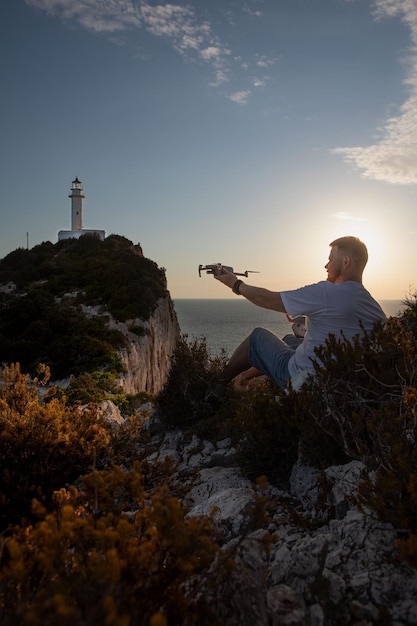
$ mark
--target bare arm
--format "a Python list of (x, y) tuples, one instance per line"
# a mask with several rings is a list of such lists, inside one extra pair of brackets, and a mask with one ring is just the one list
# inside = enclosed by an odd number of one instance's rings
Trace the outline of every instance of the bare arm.
[[(239, 293), (252, 303), (263, 308), (274, 310), (282, 313), (286, 313), (286, 310), (279, 292), (271, 291), (264, 288), (255, 287), (242, 282), (239, 288)], [(222, 270), (222, 274), (216, 275), (214, 277), (228, 287), (232, 288), (238, 277), (234, 274), (223, 269)]]
[(239, 291), (241, 295), (254, 304), (264, 308), (274, 310), (285, 314), (286, 312), (280, 293), (242, 283), (240, 286)]

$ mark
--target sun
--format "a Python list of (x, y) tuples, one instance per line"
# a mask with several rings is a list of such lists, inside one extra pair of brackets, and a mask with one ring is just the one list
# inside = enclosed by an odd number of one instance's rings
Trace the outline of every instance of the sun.
[(368, 250), (369, 262), (371, 262), (378, 265), (381, 261), (383, 255), (384, 245), (384, 239), (382, 237), (380, 232), (369, 224), (357, 228), (355, 235), (364, 242)]
[(340, 222), (339, 229), (343, 232), (343, 236), (348, 235), (358, 237), (366, 246), (368, 250), (369, 260), (373, 264), (379, 265), (385, 256), (384, 252), (386, 248), (386, 236), (383, 230), (383, 226), (380, 222), (376, 223), (374, 219), (345, 212), (340, 211), (333, 216)]

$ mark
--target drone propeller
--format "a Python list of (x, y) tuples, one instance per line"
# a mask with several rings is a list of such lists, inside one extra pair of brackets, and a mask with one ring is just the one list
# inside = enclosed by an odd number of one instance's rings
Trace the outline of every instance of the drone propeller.
[(259, 273), (259, 271), (249, 270), (247, 270), (243, 273), (238, 275), (245, 275), (243, 276), (248, 277), (248, 274), (251, 273)]

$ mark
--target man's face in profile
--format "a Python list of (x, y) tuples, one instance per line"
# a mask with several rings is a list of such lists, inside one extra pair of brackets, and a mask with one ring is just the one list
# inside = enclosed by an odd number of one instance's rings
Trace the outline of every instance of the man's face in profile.
[(335, 283), (339, 282), (340, 277), (342, 273), (343, 267), (343, 256), (336, 245), (331, 248), (328, 262), (325, 266), (328, 275), (327, 280), (330, 282)]

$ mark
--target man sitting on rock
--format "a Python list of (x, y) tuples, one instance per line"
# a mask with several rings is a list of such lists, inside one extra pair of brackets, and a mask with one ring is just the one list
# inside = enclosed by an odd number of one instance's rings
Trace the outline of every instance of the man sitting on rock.
[(313, 373), (313, 362), (316, 358), (314, 349), (324, 344), (329, 334), (342, 338), (350, 339), (364, 331), (370, 331), (376, 322), (387, 319), (380, 306), (362, 284), (362, 275), (368, 259), (368, 253), (365, 244), (356, 237), (347, 236), (334, 240), (330, 245), (330, 255), (326, 265), (327, 279), (295, 290), (278, 292), (246, 284), (232, 273), (222, 268), (220, 272), (214, 274), (215, 279), (232, 289), (235, 294), (244, 296), (247, 300), (261, 307), (286, 314), (293, 318), (305, 315), (305, 339), (296, 347), (290, 346), (266, 329), (257, 328), (240, 344), (231, 357), (222, 375), (224, 381), (230, 381), (243, 372), (246, 378), (264, 374), (284, 390), (290, 380), (294, 389), (299, 389), (309, 374)]

